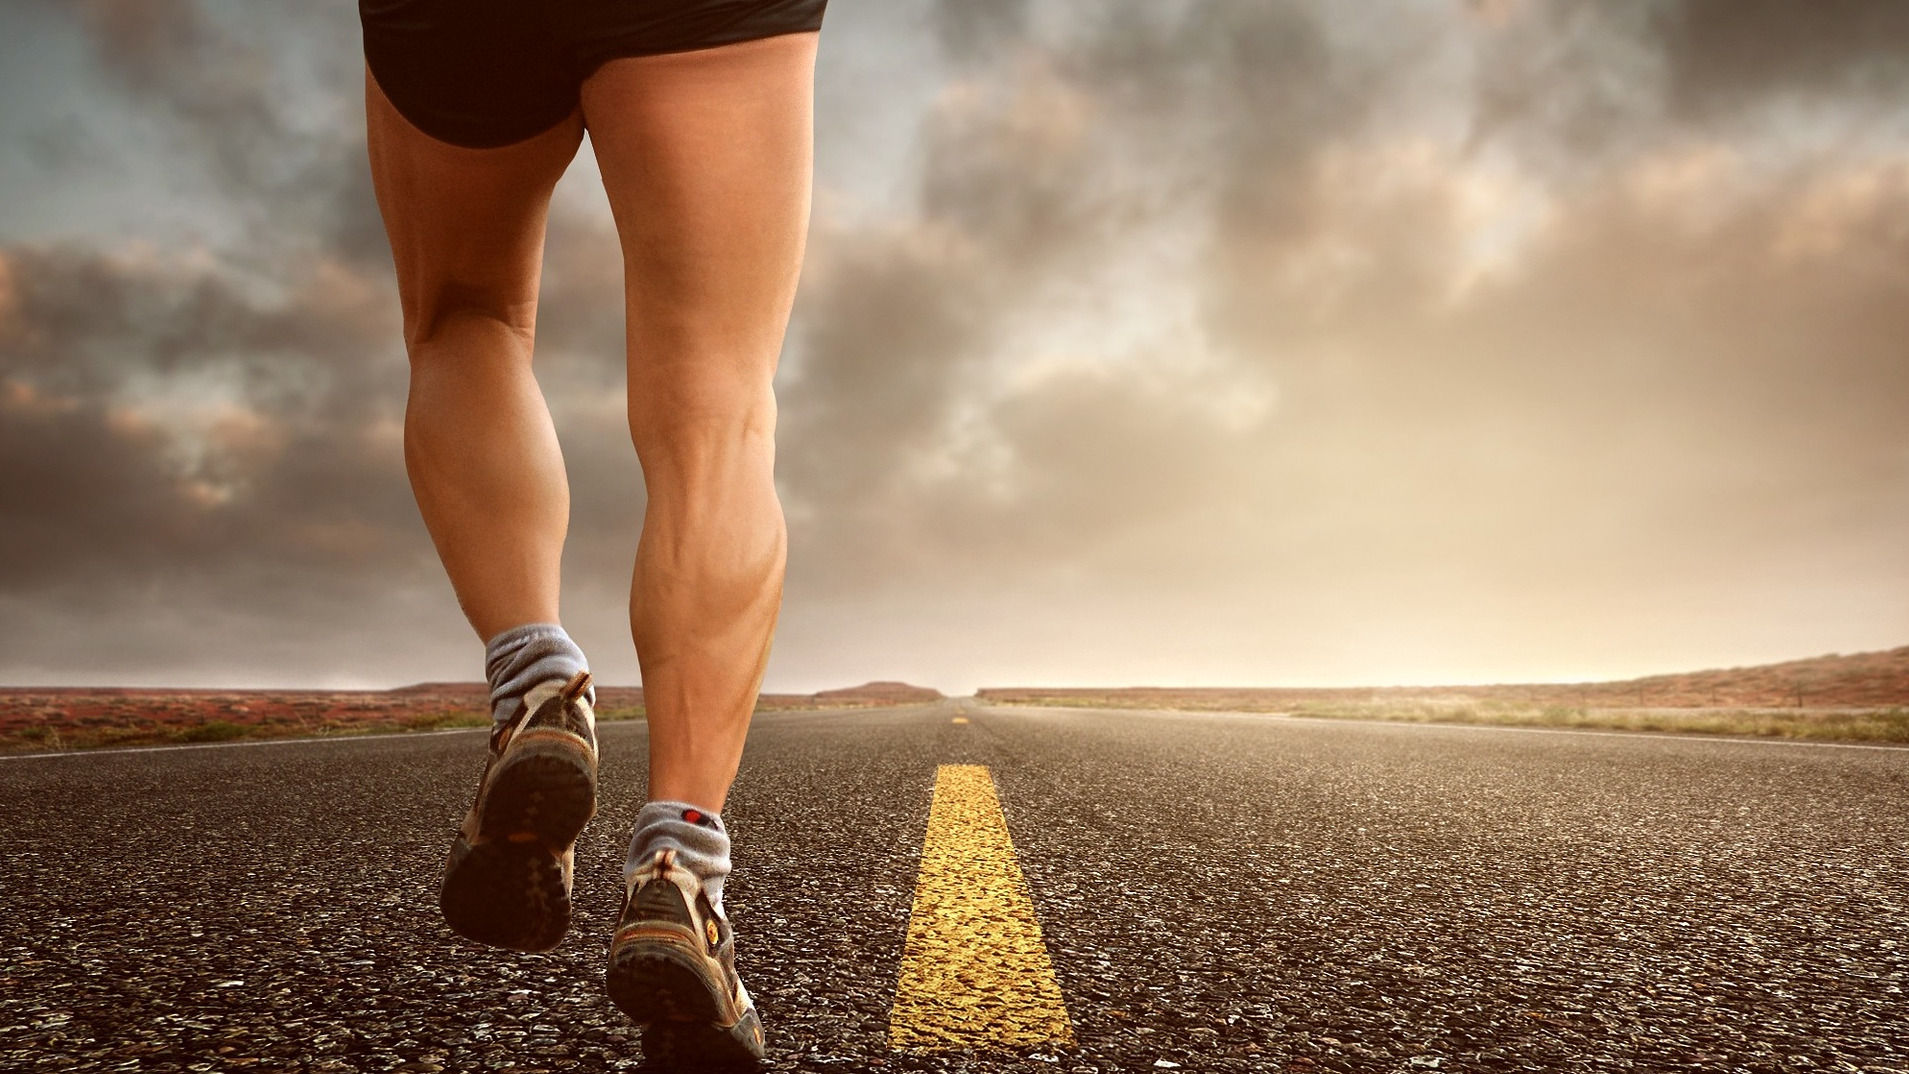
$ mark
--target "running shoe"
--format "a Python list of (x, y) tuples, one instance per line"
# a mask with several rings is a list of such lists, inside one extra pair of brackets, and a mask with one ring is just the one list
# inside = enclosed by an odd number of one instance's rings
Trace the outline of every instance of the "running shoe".
[(492, 732), (489, 757), (473, 804), (457, 834), (450, 853), (440, 899), (443, 915), (456, 932), (479, 943), (523, 951), (546, 951), (556, 947), (569, 927), (575, 840), (595, 812), (597, 761), (594, 713), (587, 695), (590, 672), (580, 671), (568, 681), (552, 679), (532, 687), (513, 714)]
[(659, 848), (626, 879), (626, 895), (610, 951), (607, 987), (613, 1003), (644, 1028), (642, 1039), (646, 1059), (669, 1070), (749, 1072), (760, 1070), (766, 1056), (762, 1026), (752, 998), (735, 971), (734, 937), (724, 910), (710, 901), (697, 875), (677, 862), (675, 848)]

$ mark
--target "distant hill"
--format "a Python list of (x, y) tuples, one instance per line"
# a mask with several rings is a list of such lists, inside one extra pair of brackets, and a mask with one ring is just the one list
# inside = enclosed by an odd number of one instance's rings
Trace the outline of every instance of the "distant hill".
[[(872, 681), (862, 685), (821, 691), (811, 694), (781, 693), (761, 693), (759, 703), (766, 708), (795, 708), (811, 706), (907, 703), (936, 700), (945, 696), (938, 691), (897, 681)], [(482, 699), (488, 697), (488, 686), (477, 682), (432, 682), (415, 684), (386, 691), (376, 691), (411, 698), (463, 699)], [(599, 706), (642, 707), (643, 693), (641, 686), (614, 686), (599, 684), (596, 689)]]
[(817, 703), (843, 703), (899, 704), (934, 701), (945, 697), (939, 691), (895, 681), (871, 681), (860, 686), (820, 691), (813, 695)]
[(1909, 646), (1884, 651), (1854, 654), (1833, 654), (1773, 664), (1668, 674), (1614, 682), (1339, 688), (1166, 687), (1082, 688), (1005, 687), (976, 690), (979, 699), (1004, 702), (1097, 698), (1128, 705), (1192, 704), (1202, 708), (1252, 708), (1322, 702), (1357, 702), (1405, 699), (1463, 699), (1527, 704), (1609, 708), (1793, 707), (1798, 708), (1884, 707), (1909, 705)]

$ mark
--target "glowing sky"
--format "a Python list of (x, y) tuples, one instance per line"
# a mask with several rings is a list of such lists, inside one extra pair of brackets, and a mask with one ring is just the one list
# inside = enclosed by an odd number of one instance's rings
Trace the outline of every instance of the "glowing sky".
[[(779, 375), (778, 481), (791, 525), (789, 579), (766, 689), (803, 691), (891, 677), (962, 693), (984, 684), (1360, 684), (1604, 678), (1889, 647), (1909, 642), (1909, 70), (1909, 4), (1708, 0), (1656, 4), (1098, 0), (836, 0), (817, 57), (816, 193), (809, 252)], [(0, 10), (0, 684), (385, 685), (481, 677), (481, 646), (460, 615), (412, 500), (399, 449), (406, 376), (391, 263), (365, 167), (359, 30), (353, 5), (190, 0), (29, 0)], [(586, 144), (553, 203), (536, 365), (561, 433), (574, 495), (563, 615), (606, 682), (637, 682), (624, 604), (644, 495), (623, 418), (621, 269), (610, 215)]]

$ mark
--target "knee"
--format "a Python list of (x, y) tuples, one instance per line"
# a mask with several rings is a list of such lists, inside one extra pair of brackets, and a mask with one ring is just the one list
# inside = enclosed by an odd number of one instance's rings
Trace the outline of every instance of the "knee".
[(646, 390), (632, 383), (629, 404), (629, 426), (633, 443), (646, 468), (676, 464), (701, 465), (713, 460), (751, 466), (773, 461), (778, 404), (768, 383), (748, 383), (708, 377)]
[(486, 331), (500, 332), (527, 345), (534, 335), (535, 298), (513, 297), (500, 293), (496, 288), (443, 280), (430, 287), (411, 288), (403, 297), (402, 307), (405, 339), (408, 351), (414, 360), (450, 335), (476, 324)]

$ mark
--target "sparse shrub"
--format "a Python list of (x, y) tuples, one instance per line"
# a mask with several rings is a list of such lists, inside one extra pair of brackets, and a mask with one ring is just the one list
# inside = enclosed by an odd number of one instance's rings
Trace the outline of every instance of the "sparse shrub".
[(489, 720), (486, 715), (462, 711), (441, 711), (411, 714), (399, 721), (404, 729), (413, 731), (438, 730), (488, 726)]
[(180, 730), (175, 735), (180, 742), (196, 743), (228, 741), (244, 737), (247, 733), (247, 728), (225, 720), (213, 720)]

